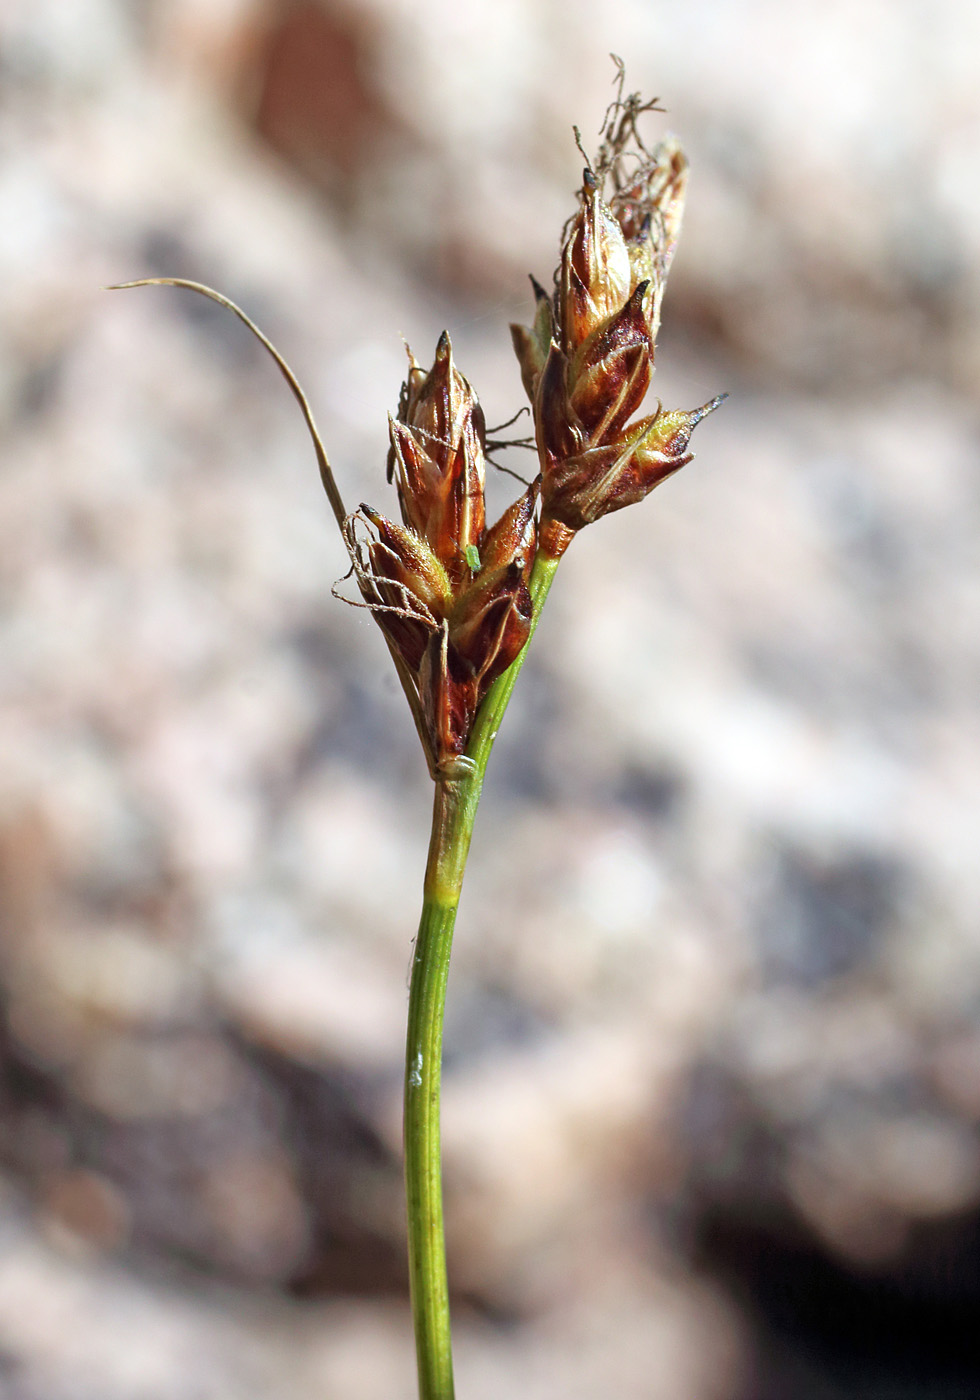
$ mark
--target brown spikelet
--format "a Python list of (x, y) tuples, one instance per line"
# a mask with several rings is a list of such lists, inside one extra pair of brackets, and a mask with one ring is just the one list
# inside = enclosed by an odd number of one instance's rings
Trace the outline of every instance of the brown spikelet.
[(617, 95), (606, 117), (598, 158), (586, 170), (576, 212), (565, 236), (556, 283), (554, 309), (542, 292), (533, 328), (511, 327), (525, 388), (532, 402), (542, 481), (542, 548), (565, 548), (568, 539), (552, 523), (572, 532), (610, 512), (638, 501), (690, 459), (687, 448), (693, 426), (722, 402), (724, 394), (694, 412), (662, 413), (636, 422), (653, 374), (655, 345), (667, 276), (677, 243), (687, 183), (687, 160), (672, 136), (648, 150), (636, 124), (643, 113), (660, 108), (636, 95), (623, 95), (623, 67), (619, 62)]
[(529, 637), (532, 611), (528, 582), (535, 552), (538, 484), (532, 484), (490, 529), (486, 528), (484, 503), (485, 431), (482, 411), (470, 385), (454, 367), (448, 335), (440, 338), (432, 368), (426, 373), (412, 357), (397, 416), (390, 421), (389, 477), (396, 481), (404, 523), (398, 525), (367, 505), (345, 522), (345, 533), (363, 603), (371, 609), (400, 667), (432, 771), (464, 751), (477, 710), (490, 685), (514, 660)]
[(431, 371), (425, 373), (412, 356), (397, 419), (390, 419), (389, 479), (395, 477), (404, 523), (425, 539), (455, 581), (462, 579), (467, 548), (478, 545), (484, 528), (485, 424), (482, 410), (469, 383), (455, 368), (449, 336), (442, 332)]

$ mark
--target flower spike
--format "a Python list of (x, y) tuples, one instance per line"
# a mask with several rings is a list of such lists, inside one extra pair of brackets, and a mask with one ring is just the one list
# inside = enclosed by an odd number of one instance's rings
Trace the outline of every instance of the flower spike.
[[(515, 660), (531, 633), (532, 608), (528, 584), (535, 553), (538, 488), (535, 482), (489, 530), (485, 518), (485, 427), (482, 409), (470, 384), (455, 368), (448, 334), (442, 333), (431, 369), (426, 372), (411, 355), (397, 418), (391, 418), (388, 475), (397, 486), (403, 524), (398, 525), (366, 505), (344, 524), (360, 594), (376, 618), (403, 677), (433, 772), (463, 754), (478, 709), (491, 684)], [(358, 519), (367, 523), (368, 537), (358, 532)]]
[(660, 109), (636, 95), (623, 96), (623, 67), (619, 61), (618, 93), (606, 116), (598, 158), (585, 169), (578, 207), (564, 237), (553, 302), (541, 292), (533, 327), (510, 327), (526, 391), (532, 404), (542, 481), (542, 548), (559, 555), (577, 530), (610, 512), (638, 501), (692, 458), (687, 449), (693, 427), (724, 400), (723, 394), (695, 411), (662, 412), (636, 421), (652, 377), (662, 300), (679, 233), (687, 181), (687, 161), (677, 141), (670, 136), (648, 151), (636, 126), (641, 113)]

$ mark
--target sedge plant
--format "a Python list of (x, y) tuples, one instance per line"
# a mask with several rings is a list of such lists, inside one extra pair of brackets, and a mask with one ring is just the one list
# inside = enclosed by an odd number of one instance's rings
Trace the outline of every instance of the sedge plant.
[(492, 526), (485, 519), (484, 488), (488, 445), (484, 416), (475, 392), (455, 364), (448, 334), (443, 332), (428, 370), (411, 355), (396, 414), (390, 417), (387, 479), (396, 486), (399, 520), (366, 504), (347, 512), (306, 396), (284, 358), (239, 307), (208, 286), (178, 278), (150, 278), (120, 286), (169, 285), (191, 289), (234, 311), (272, 355), (299, 403), (315, 447), (322, 482), (343, 538), (359, 593), (383, 634), (413, 717), (434, 787), (432, 826), (410, 982), (404, 1085), (404, 1153), (410, 1292), (416, 1344), (420, 1400), (452, 1400), (454, 1393), (441, 1174), (440, 1095), (444, 1009), (453, 931), (477, 809), (490, 753), (559, 562), (578, 532), (608, 513), (638, 502), (691, 459), (688, 444), (695, 425), (724, 399), (724, 394), (691, 411), (662, 409), (637, 418), (651, 380), (663, 294), (680, 227), (688, 162), (671, 136), (648, 149), (638, 130), (639, 117), (660, 107), (624, 92), (622, 64), (617, 60), (617, 90), (602, 127), (599, 153), (586, 164), (575, 210), (564, 228), (552, 293), (532, 280), (537, 305), (532, 325), (510, 328), (533, 419), (539, 474)]

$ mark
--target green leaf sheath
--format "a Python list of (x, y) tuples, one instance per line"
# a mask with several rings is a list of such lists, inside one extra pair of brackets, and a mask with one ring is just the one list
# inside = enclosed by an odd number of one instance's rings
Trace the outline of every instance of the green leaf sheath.
[[(417, 1352), (420, 1400), (453, 1400), (454, 1393), (442, 1191), (440, 1128), (440, 1096), (444, 1011), (454, 924), (485, 769), (499, 725), (527, 651), (526, 645), (511, 667), (491, 687), (475, 721), (466, 757), (452, 772), (436, 778), (431, 837), (424, 886), (424, 900), (411, 972), (404, 1098), (404, 1137), (410, 1284)], [(559, 560), (539, 552), (529, 581), (534, 607), (532, 634)]]

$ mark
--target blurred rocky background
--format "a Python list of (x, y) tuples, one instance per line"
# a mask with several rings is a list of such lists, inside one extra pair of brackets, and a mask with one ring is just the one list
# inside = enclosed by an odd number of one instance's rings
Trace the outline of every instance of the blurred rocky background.
[(329, 596), (346, 566), (296, 408), (268, 360), (233, 317), (183, 291), (100, 292), (101, 284), (158, 273), (208, 280), (241, 303), (285, 351), (311, 394), (348, 500), (384, 504), (385, 412), (396, 405), (406, 338), (424, 361), (445, 325), (494, 425), (523, 401), (506, 325), (530, 313), (529, 271), (547, 283), (581, 170), (570, 124), (594, 147), (619, 52), (633, 85), (660, 95), (694, 165), (686, 226), (666, 303), (657, 390), (669, 407), (732, 398), (696, 435), (697, 461), (646, 503), (585, 532), (564, 564), (494, 758), (462, 909), (450, 995), (444, 1128), (460, 1394), (473, 1400), (963, 1400), (980, 1395), (980, 733), (980, 424), (980, 11), (966, 0), (778, 4), (767, 0), (7, 0), (0, 9), (0, 705), (0, 1395), (17, 1400), (411, 1400), (413, 1377), (401, 1224), (399, 1088), (407, 970), (428, 827), (429, 782), (382, 641), (369, 619)]

